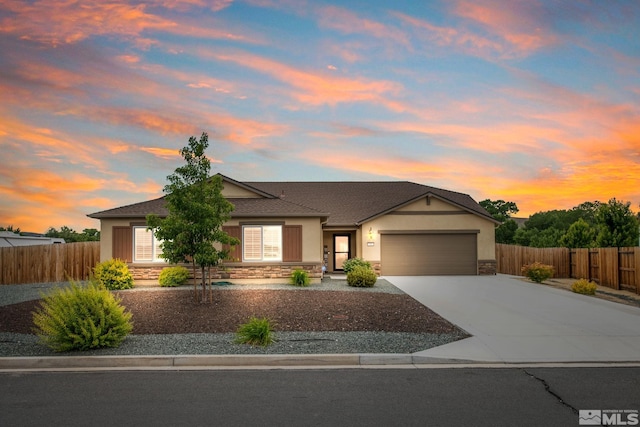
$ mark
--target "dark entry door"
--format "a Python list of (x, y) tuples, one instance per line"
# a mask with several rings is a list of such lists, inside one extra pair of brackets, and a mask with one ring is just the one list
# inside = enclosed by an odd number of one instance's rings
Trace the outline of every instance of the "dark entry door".
[(334, 237), (334, 271), (343, 271), (343, 263), (351, 257), (350, 248), (350, 234), (335, 234)]

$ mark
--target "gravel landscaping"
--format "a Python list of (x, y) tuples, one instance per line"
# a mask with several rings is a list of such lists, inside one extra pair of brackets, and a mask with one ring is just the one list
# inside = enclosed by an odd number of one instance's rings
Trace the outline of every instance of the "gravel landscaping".
[[(374, 288), (354, 288), (347, 286), (345, 280), (326, 279), (305, 289), (287, 285), (234, 285), (213, 287), (213, 302), (208, 304), (194, 303), (193, 287), (165, 288), (150, 286), (116, 292), (127, 309), (133, 313), (134, 331), (119, 348), (103, 349), (80, 353), (84, 355), (165, 355), (188, 354), (320, 354), (343, 353), (411, 353), (452, 342), (468, 336), (465, 332), (445, 320), (404, 293), (384, 279), (379, 279)], [(66, 284), (0, 285), (0, 356), (45, 356), (79, 354), (75, 353), (55, 353), (39, 343), (32, 331), (31, 313), (37, 305), (41, 294), (56, 286)], [(234, 343), (236, 328), (252, 316), (267, 317), (275, 323), (276, 343), (264, 348)]]

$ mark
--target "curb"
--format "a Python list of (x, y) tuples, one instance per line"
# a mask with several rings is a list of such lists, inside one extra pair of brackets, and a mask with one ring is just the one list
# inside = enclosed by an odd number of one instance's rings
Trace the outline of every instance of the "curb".
[(471, 361), (457, 361), (445, 359), (438, 359), (406, 354), (288, 354), (284, 355), (159, 355), (137, 356), (94, 356), (0, 357), (0, 370), (97, 369), (117, 368), (124, 369), (166, 369), (189, 368), (238, 368), (261, 367), (266, 368), (289, 367), (346, 367), (383, 366), (448, 363), (475, 363)]
[(25, 371), (79, 371), (102, 370), (168, 370), (261, 369), (324, 369), (387, 368), (413, 368), (418, 369), (435, 368), (503, 368), (544, 367), (640, 367), (640, 361), (616, 361), (534, 362), (475, 361), (471, 360), (444, 359), (406, 354), (287, 354), (283, 355), (159, 355), (137, 356), (94, 356), (0, 357), (0, 372)]

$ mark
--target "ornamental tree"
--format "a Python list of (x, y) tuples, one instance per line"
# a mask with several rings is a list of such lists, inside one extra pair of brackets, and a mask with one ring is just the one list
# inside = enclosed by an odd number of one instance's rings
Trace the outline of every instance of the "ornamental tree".
[(236, 245), (240, 242), (223, 231), (222, 227), (235, 207), (222, 196), (223, 181), (220, 176), (210, 177), (210, 161), (205, 154), (208, 144), (208, 133), (203, 133), (198, 141), (194, 136), (190, 137), (188, 146), (181, 148), (180, 153), (187, 164), (177, 168), (174, 173), (167, 177), (169, 183), (164, 188), (166, 204), (169, 214), (163, 219), (154, 214), (147, 215), (148, 226), (161, 241), (162, 257), (171, 263), (191, 263), (193, 270), (194, 295), (197, 299), (196, 266), (201, 269), (202, 302), (206, 301), (206, 284), (205, 271), (210, 271), (211, 266), (216, 266), (229, 257), (229, 249), (217, 249), (223, 245)]

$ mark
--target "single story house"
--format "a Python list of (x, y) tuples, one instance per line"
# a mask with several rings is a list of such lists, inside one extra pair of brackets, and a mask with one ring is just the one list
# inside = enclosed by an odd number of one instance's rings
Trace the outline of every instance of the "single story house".
[[(288, 278), (294, 269), (303, 268), (314, 278), (321, 278), (322, 271), (341, 272), (344, 260), (357, 257), (370, 261), (377, 273), (384, 275), (460, 275), (496, 274), (495, 245), (495, 219), (468, 195), (405, 181), (357, 182), (239, 182), (223, 175), (223, 195), (236, 207), (223, 229), (241, 241), (213, 278)], [(155, 279), (163, 267), (160, 244), (146, 228), (145, 215), (152, 213), (166, 217), (165, 197), (94, 213), (87, 216), (101, 221), (101, 261), (117, 257), (127, 261), (136, 279)]]

